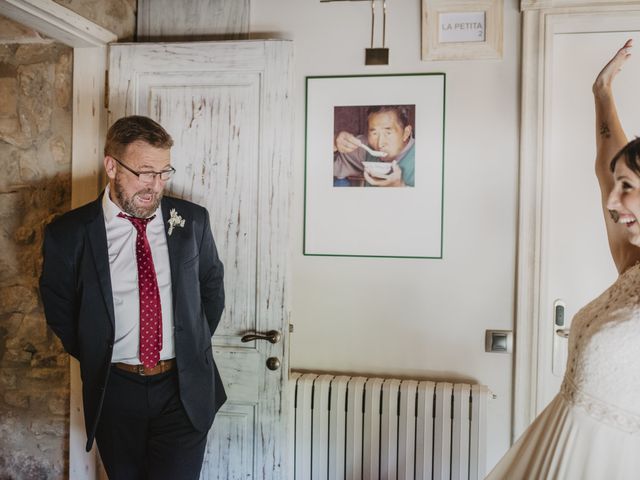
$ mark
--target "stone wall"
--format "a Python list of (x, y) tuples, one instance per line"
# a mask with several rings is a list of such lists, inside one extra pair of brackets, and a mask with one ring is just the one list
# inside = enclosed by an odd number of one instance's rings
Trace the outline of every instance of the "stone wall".
[[(55, 216), (70, 209), (71, 172), (72, 84), (72, 50), (10, 20), (0, 16), (0, 224), (0, 480), (68, 479), (69, 381), (69, 359), (55, 335), (47, 328), (38, 294), (37, 285), (41, 267), (41, 246), (44, 226)], [(60, 4), (117, 34), (121, 42), (134, 40), (136, 0), (55, 0)]]
[(137, 0), (53, 0), (57, 3), (71, 10), (116, 34), (119, 42), (130, 42), (135, 39), (136, 23), (136, 12)]
[[(69, 359), (55, 335), (47, 328), (38, 294), (37, 285), (41, 267), (41, 246), (44, 227), (53, 217), (70, 209), (72, 114), (71, 104), (72, 84), (72, 49), (55, 43), (36, 32), (0, 16), (0, 230), (0, 480), (61, 479), (68, 478)], [(116, 33), (122, 42), (134, 39), (136, 0), (55, 0), (60, 4)]]
[[(44, 226), (56, 215), (70, 209), (72, 49), (41, 38), (27, 31), (22, 39), (23, 43), (0, 44), (0, 161), (3, 165), (0, 180), (0, 436), (0, 478), (19, 479), (66, 478), (68, 441), (69, 375), (68, 357), (63, 351), (60, 343), (46, 326), (37, 289), (37, 283), (41, 265), (41, 244)], [(3, 18), (2, 26), (9, 25)]]

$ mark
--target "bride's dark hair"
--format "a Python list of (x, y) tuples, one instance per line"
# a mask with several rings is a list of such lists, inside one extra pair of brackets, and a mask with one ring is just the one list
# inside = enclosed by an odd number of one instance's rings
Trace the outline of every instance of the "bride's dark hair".
[(636, 137), (624, 146), (613, 158), (610, 163), (610, 169), (613, 173), (616, 164), (619, 159), (624, 156), (625, 162), (628, 167), (638, 175), (640, 176), (640, 138)]

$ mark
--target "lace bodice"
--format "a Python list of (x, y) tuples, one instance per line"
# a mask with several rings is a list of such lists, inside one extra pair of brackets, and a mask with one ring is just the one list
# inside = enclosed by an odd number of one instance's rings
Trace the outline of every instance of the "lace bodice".
[(570, 402), (586, 410), (588, 414), (616, 428), (632, 433), (640, 433), (640, 265), (636, 264), (621, 275), (611, 287), (577, 313), (573, 319), (569, 341), (569, 353), (566, 371), (560, 393)]

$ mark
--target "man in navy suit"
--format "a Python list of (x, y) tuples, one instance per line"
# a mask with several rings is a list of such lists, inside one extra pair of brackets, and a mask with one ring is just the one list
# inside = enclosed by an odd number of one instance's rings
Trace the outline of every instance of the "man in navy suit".
[(171, 136), (156, 122), (146, 117), (130, 116), (117, 120), (107, 134), (104, 163), (109, 185), (95, 201), (67, 213), (46, 227), (43, 248), (44, 261), (40, 287), (47, 323), (60, 339), (67, 352), (79, 360), (83, 385), (83, 399), (88, 452), (95, 438), (109, 479), (197, 479), (202, 466), (207, 435), (216, 413), (226, 398), (212, 354), (211, 340), (224, 308), (223, 268), (215, 246), (206, 209), (184, 200), (163, 196), (164, 187), (175, 171), (170, 162)]

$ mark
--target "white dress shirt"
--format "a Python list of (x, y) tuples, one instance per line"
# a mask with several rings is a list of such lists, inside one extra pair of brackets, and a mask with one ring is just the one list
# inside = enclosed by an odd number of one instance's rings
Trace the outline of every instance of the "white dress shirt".
[[(135, 251), (137, 232), (130, 220), (118, 216), (121, 210), (110, 198), (110, 188), (106, 186), (102, 204), (105, 222), (115, 319), (115, 339), (112, 358), (112, 363), (121, 362), (131, 364), (140, 364), (139, 353), (139, 298), (137, 264)], [(160, 206), (155, 213), (155, 217), (147, 225), (147, 234), (157, 278), (161, 302), (163, 339), (160, 360), (175, 358), (171, 274), (166, 235)]]

